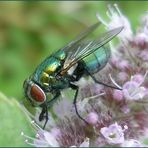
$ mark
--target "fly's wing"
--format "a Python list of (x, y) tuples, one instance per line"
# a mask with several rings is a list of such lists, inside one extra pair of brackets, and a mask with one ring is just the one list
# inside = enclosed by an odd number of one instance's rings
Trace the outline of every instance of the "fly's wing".
[(75, 44), (73, 44), (73, 47), (76, 47), (71, 51), (71, 49), (69, 49), (71, 52), (69, 52), (66, 60), (64, 64), (63, 68), (60, 73), (62, 74), (60, 75), (63, 75), (73, 66), (79, 61), (88, 56), (92, 53), (94, 52), (107, 43), (111, 40), (118, 34), (122, 31), (123, 27), (118, 27), (103, 34), (97, 39), (93, 41), (85, 42), (83, 41), (85, 40), (79, 40), (82, 42), (75, 42)]
[(63, 48), (60, 50), (65, 50), (63, 51), (68, 52), (74, 50), (77, 45), (84, 39), (92, 32), (100, 25), (101, 25), (101, 22), (96, 22), (98, 23), (94, 24), (86, 29), (86, 30), (79, 35), (78, 36), (75, 40), (72, 41)]

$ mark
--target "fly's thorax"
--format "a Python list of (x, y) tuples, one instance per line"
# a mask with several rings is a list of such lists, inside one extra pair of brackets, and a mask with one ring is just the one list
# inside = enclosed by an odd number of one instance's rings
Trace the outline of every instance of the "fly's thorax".
[(56, 58), (61, 61), (65, 60), (66, 56), (66, 53), (62, 50), (60, 50), (56, 52), (53, 56)]
[(55, 73), (61, 66), (61, 61), (55, 58), (56, 57), (51, 57), (51, 62), (49, 63), (48, 64), (45, 68), (44, 71), (46, 73), (49, 75)]
[(56, 57), (52, 57), (51, 56), (50, 61), (46, 67), (40, 72), (40, 76), (39, 81), (40, 82), (42, 86), (46, 87), (50, 87), (51, 85), (57, 81), (55, 77), (55, 76), (57, 72), (61, 67), (62, 65), (61, 66), (61, 61), (55, 58)]
[(39, 83), (44, 87), (47, 88), (51, 86), (57, 82), (57, 78), (55, 77), (60, 69), (62, 68), (64, 61), (66, 57), (66, 55), (64, 51), (60, 50), (56, 52), (46, 59), (39, 65), (34, 74), (34, 78), (33, 79)]
[(24, 87), (25, 92), (26, 96), (32, 104), (32, 105), (37, 106), (38, 106), (42, 104), (46, 101), (46, 95), (44, 91), (39, 85), (32, 81), (33, 80), (27, 79), (29, 80), (25, 80), (24, 84), (23, 88)]
[(53, 75), (49, 74), (51, 75), (47, 74), (49, 73), (43, 72), (41, 76), (40, 82), (42, 86), (44, 86), (46, 88), (50, 87), (57, 82), (57, 80), (55, 76), (56, 75)]

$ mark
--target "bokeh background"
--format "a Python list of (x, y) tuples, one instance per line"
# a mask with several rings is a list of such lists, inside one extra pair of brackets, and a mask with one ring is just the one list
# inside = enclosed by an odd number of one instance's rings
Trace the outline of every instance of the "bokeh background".
[(87, 26), (91, 25), (97, 21), (96, 16), (96, 12), (99, 12), (103, 17), (107, 19), (106, 12), (108, 4), (112, 4), (117, 3), (121, 11), (128, 17), (131, 22), (132, 26), (134, 30), (140, 23), (140, 18), (148, 9), (148, 2), (144, 1), (109, 1), (62, 1), (28, 2), (30, 1), (22, 2), (10, 2), (0, 2), (0, 93), (1, 91), (0, 98), (0, 146), (26, 146), (23, 139), (20, 135), (21, 130), (27, 132), (25, 133), (31, 136), (33, 135), (33, 131), (24, 114), (20, 109), (17, 101), (21, 102), (24, 97), (22, 86), (23, 82), (34, 70), (39, 63), (46, 57), (63, 46), (70, 41), (80, 32)]

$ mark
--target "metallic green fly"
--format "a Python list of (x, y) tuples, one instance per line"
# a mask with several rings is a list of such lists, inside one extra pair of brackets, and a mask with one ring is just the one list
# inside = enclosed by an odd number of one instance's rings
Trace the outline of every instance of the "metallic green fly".
[[(63, 48), (62, 48), (48, 57), (38, 66), (33, 74), (28, 78), (30, 79), (25, 80), (24, 85), (25, 94), (28, 99), (33, 106), (38, 106), (42, 108), (42, 110), (39, 116), (39, 121), (45, 120), (44, 129), (46, 125), (48, 120), (48, 110), (59, 97), (62, 90), (66, 88), (72, 88), (75, 92), (74, 101), (73, 101), (76, 113), (80, 119), (87, 123), (81, 116), (78, 111), (76, 103), (77, 101), (77, 97), (79, 89), (79, 86), (76, 85), (75, 82), (79, 81), (81, 77), (86, 76), (90, 76), (95, 82), (109, 87), (116, 88), (116, 87), (108, 85), (98, 81), (93, 75), (102, 69), (107, 63), (110, 56), (110, 49), (104, 47), (104, 45), (114, 38), (118, 34), (122, 31), (123, 27), (119, 27), (107, 32), (103, 34), (99, 38), (90, 41), (86, 40), (86, 37), (98, 27), (102, 23), (97, 23), (91, 26), (78, 36), (75, 40), (71, 42)], [(53, 95), (53, 98), (48, 98), (49, 93)], [(68, 72), (73, 69), (72, 73)]]

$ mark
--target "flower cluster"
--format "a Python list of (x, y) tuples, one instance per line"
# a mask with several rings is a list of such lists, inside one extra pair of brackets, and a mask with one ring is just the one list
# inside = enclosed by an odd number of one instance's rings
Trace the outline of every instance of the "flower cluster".
[[(86, 84), (84, 84), (79, 93), (77, 105), (79, 113), (87, 122), (87, 124), (77, 117), (75, 110), (68, 96), (63, 95), (61, 101), (53, 106), (53, 111), (56, 116), (54, 119), (51, 113), (45, 130), (41, 129), (34, 121), (33, 124), (37, 132), (36, 138), (31, 138), (24, 135), (28, 139), (26, 142), (38, 147), (43, 146), (55, 147), (59, 146), (74, 147), (99, 147), (103, 146), (134, 147), (147, 146), (143, 143), (148, 137), (147, 133), (148, 129), (148, 109), (147, 111), (148, 103), (148, 81), (147, 77), (148, 69), (148, 17), (147, 13), (142, 19), (141, 26), (134, 35), (129, 20), (124, 16), (116, 5), (112, 6), (109, 6), (109, 10), (107, 14), (111, 20), (108, 22), (104, 21), (97, 13), (97, 18), (105, 25), (108, 30), (112, 29), (116, 27), (123, 26), (124, 28), (122, 32), (117, 36), (120, 42), (117, 47), (111, 43), (112, 56), (108, 65), (103, 71), (103, 75), (100, 76), (96, 75), (96, 78), (100, 78), (103, 82), (116, 87), (117, 89), (106, 87), (102, 85), (96, 84), (89, 79)], [(36, 120), (39, 125), (40, 123)], [(27, 141), (31, 140), (31, 142)]]

